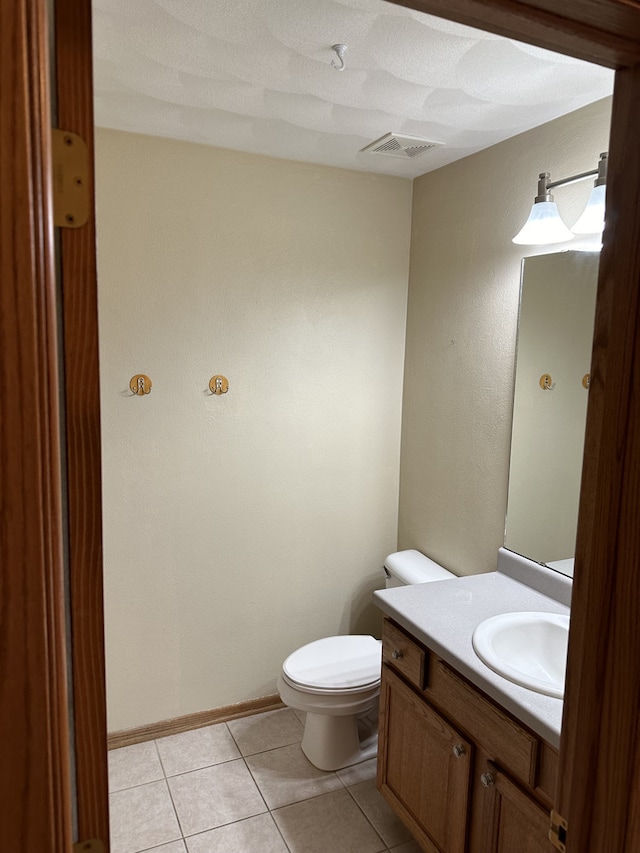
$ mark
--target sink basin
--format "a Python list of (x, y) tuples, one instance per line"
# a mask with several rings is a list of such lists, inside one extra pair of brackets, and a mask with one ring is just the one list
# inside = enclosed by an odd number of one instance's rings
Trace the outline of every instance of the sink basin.
[(496, 673), (517, 684), (539, 693), (563, 699), (566, 665), (569, 619), (567, 615), (539, 612), (512, 612), (491, 617), (478, 625), (472, 636), (473, 648), (480, 659)]

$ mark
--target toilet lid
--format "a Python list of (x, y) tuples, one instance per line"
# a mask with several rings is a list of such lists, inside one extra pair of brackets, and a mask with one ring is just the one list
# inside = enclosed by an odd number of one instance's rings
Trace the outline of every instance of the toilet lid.
[(381, 672), (381, 642), (368, 635), (348, 635), (324, 638), (305, 645), (293, 653), (284, 661), (283, 671), (290, 680), (305, 687), (340, 690), (365, 686), (379, 681)]

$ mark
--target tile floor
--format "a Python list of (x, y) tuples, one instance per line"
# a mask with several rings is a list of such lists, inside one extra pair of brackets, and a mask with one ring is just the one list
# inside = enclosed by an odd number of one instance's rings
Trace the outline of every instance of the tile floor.
[(300, 749), (303, 726), (294, 710), (282, 709), (110, 751), (109, 756), (110, 809), (112, 853), (310, 853), (420, 853), (419, 848), (375, 788), (375, 759), (337, 772), (323, 772), (310, 765)]

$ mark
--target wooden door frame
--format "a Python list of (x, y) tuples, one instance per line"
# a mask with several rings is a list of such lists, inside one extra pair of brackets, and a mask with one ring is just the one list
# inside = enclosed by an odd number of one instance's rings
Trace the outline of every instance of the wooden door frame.
[[(101, 531), (99, 403), (94, 219), (78, 230), (65, 229), (60, 235), (60, 271), (56, 276), (52, 208), (50, 26), (48, 0), (10, 0), (2, 6), (0, 33), (0, 270), (0, 402), (1, 556), (0, 729), (2, 733), (0, 850), (68, 852), (74, 840), (108, 839)], [(62, 124), (92, 143), (90, 5), (60, 0), (56, 5), (56, 58), (59, 78), (65, 82), (57, 112)], [(82, 83), (74, 90), (74, 76)]]
[[(95, 215), (82, 228), (60, 228), (59, 262), (62, 296), (65, 388), (64, 399), (66, 434), (69, 590), (73, 639), (72, 652), (76, 796), (78, 835), (81, 840), (96, 838), (108, 841), (108, 799), (103, 591), (101, 473), (97, 271), (96, 266)], [(77, 134), (87, 143), (93, 167), (94, 140), (91, 10), (90, 0), (55, 0), (55, 55), (57, 127)], [(92, 212), (94, 207), (93, 168), (88, 187)]]
[[(638, 516), (640, 501), (640, 320), (638, 316), (640, 173), (640, 5), (632, 0), (403, 0), (404, 5), (618, 69), (613, 109), (607, 227), (602, 254), (580, 510), (557, 806), (569, 822), (568, 853), (620, 853), (640, 848), (640, 740), (637, 736), (640, 682), (640, 574)], [(3, 637), (1, 678), (3, 730), (10, 732), (1, 774), (7, 819), (0, 826), (3, 849), (69, 850), (69, 814), (62, 558), (63, 525), (58, 418), (47, 95), (46, 0), (10, 0), (2, 8), (0, 102), (3, 187), (0, 197), (2, 293), (0, 335), (3, 507)], [(107, 834), (104, 735), (104, 671), (102, 659), (102, 605), (98, 375), (94, 221), (63, 241), (61, 258), (65, 353), (71, 607), (73, 623), (74, 708), (79, 762), (78, 794), (83, 836)], [(92, 144), (90, 0), (58, 0), (56, 28), (59, 115)]]
[(0, 729), (2, 733), (0, 849), (4, 851), (68, 851), (72, 841), (69, 731), (65, 627), (61, 443), (56, 303), (50, 181), (50, 103), (48, 77), (48, 35), (45, 3), (19, 0), (3, 6), (0, 33), (0, 410), (0, 479), (1, 483), (0, 590)]

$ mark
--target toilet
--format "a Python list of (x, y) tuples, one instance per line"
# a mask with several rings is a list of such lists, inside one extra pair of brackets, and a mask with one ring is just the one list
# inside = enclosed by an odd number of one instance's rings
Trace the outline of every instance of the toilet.
[[(284, 704), (291, 708), (307, 712), (301, 749), (313, 765), (322, 770), (335, 770), (365, 761), (377, 754), (377, 717), (381, 670), (381, 642), (370, 635), (347, 635), (328, 637), (314, 641), (296, 650), (285, 659), (277, 683), (278, 692)], [(389, 555), (383, 564), (387, 588), (450, 579), (456, 576), (415, 550), (405, 550)]]

